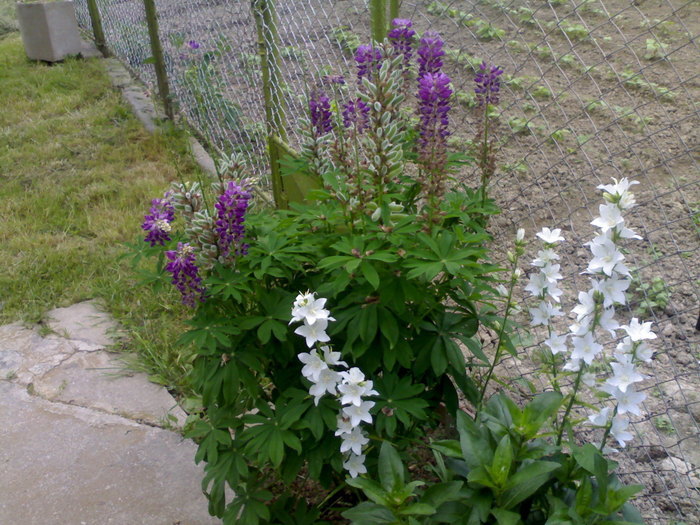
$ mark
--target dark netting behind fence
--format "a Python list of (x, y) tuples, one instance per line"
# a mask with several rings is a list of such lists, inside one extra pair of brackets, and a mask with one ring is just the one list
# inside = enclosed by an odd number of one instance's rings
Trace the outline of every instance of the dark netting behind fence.
[[(496, 259), (503, 256), (517, 225), (533, 234), (544, 226), (562, 228), (568, 242), (562, 263), (570, 293), (561, 306), (568, 312), (577, 300), (572, 291), (589, 287), (583, 272), (589, 255), (583, 244), (593, 237), (591, 222), (601, 201), (596, 185), (626, 176), (641, 183), (633, 188), (638, 202), (628, 220), (643, 239), (629, 244), (627, 258), (637, 277), (630, 291), (632, 300), (623, 316), (651, 319), (659, 336), (655, 342), (656, 357), (646, 370), (644, 414), (633, 422), (638, 439), (618, 458), (627, 480), (647, 486), (637, 502), (651, 523), (700, 522), (700, 367), (700, 332), (695, 327), (700, 309), (700, 178), (697, 147), (700, 134), (697, 37), (700, 24), (700, 5), (697, 1), (561, 0), (485, 0), (477, 1), (403, 1), (400, 16), (412, 19), (417, 32), (438, 31), (446, 42), (446, 68), (454, 87), (451, 146), (457, 149), (469, 148), (477, 130), (472, 77), (482, 60), (502, 66), (505, 82), (498, 117), (498, 133), (502, 140), (498, 171), (490, 190), (504, 212), (493, 221)], [(219, 153), (243, 152), (254, 171), (267, 181), (266, 108), (258, 36), (250, 2), (230, 0), (192, 1), (156, 0), (170, 90), (181, 115)], [(267, 110), (283, 119), (291, 147), (298, 146), (297, 121), (305, 112), (306, 94), (325, 75), (354, 75), (353, 51), (370, 37), (369, 11), (364, 0), (277, 0), (277, 26), (265, 28), (278, 39), (263, 43), (280, 57), (279, 80)], [(142, 0), (98, 0), (109, 48), (155, 92), (155, 79)], [(525, 359), (503, 363), (502, 374), (534, 379), (537, 369)], [(530, 329), (523, 314), (521, 336), (528, 354), (545, 335)], [(90, 27), (85, 0), (76, 0), (80, 24)], [(460, 177), (477, 185), (476, 173), (465, 171)], [(491, 334), (480, 334), (488, 345)]]

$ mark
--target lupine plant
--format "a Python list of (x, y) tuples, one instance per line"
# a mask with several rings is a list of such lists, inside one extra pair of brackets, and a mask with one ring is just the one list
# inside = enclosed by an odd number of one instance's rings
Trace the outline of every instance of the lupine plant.
[[(563, 514), (578, 485), (588, 487), (580, 506), (593, 504), (597, 516), (617, 515), (630, 493), (608, 475), (609, 465), (596, 447), (565, 448), (544, 438), (560, 427), (549, 424), (565, 399), (563, 393), (549, 392), (517, 404), (504, 395), (491, 396), (489, 386), (502, 352), (516, 353), (509, 338), (511, 305), (525, 239), (519, 232), (509, 289), (503, 291), (500, 267), (488, 262), (486, 223), (496, 209), (481, 179), (460, 184), (450, 176), (458, 165), (491, 162), (492, 157), (477, 160), (447, 151), (452, 93), (449, 77), (442, 71), (443, 41), (431, 32), (416, 43), (410, 20), (396, 19), (386, 41), (356, 48), (356, 79), (322, 78), (308, 93), (309, 117), (300, 123), (303, 140), (298, 156), (283, 161), (285, 175), (315, 178), (319, 186), (289, 210), (266, 210), (257, 205), (241, 160), (233, 157), (214, 183), (177, 183), (145, 218), (144, 254), (158, 255), (163, 280), (170, 280), (193, 311), (190, 329), (180, 340), (196, 348), (191, 381), (201, 396), (203, 411), (188, 433), (200, 444), (195, 459), (206, 463), (203, 487), (210, 500), (210, 512), (230, 524), (342, 522), (341, 513), (355, 523), (518, 523), (518, 513), (532, 508), (539, 523)], [(404, 462), (425, 454), (427, 441), (436, 434), (461, 437), (433, 442), (432, 474), (424, 480), (405, 482)], [(496, 103), (499, 69), (485, 66), (475, 91), (485, 105)], [(496, 356), (487, 356), (475, 335), (480, 325), (500, 334)], [(227, 502), (226, 486), (234, 496)]]

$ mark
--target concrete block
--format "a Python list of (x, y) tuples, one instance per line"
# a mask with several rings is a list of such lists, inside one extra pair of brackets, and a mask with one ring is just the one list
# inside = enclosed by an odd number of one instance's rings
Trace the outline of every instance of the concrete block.
[(72, 1), (18, 3), (16, 6), (21, 35), (28, 58), (35, 60), (41, 60), (51, 62), (59, 61), (70, 55), (80, 54), (82, 50), (82, 44), (78, 29), (74, 6)]

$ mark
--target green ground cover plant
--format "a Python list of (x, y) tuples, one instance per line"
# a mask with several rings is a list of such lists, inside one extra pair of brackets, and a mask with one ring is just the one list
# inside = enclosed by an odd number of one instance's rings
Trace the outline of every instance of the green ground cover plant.
[(187, 358), (183, 349), (174, 347), (171, 327), (179, 324), (183, 308), (167, 299), (170, 289), (159, 297), (133, 286), (137, 276), (126, 261), (119, 260), (125, 241), (132, 239), (143, 200), (176, 179), (178, 171), (191, 176), (196, 170), (188, 155), (186, 137), (181, 133), (165, 130), (152, 136), (145, 132), (111, 84), (100, 61), (71, 59), (51, 66), (26, 60), (18, 33), (12, 33), (0, 39), (0, 167), (0, 254), (7, 263), (0, 274), (0, 323), (17, 321), (38, 322), (47, 310), (88, 299), (99, 299), (134, 336), (128, 348), (143, 349), (147, 359), (138, 364), (161, 383), (186, 389)]

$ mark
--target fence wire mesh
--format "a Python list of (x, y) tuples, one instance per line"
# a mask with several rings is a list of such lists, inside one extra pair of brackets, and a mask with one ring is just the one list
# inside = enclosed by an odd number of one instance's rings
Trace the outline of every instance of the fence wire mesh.
[[(697, 36), (700, 23), (700, 4), (695, 0), (553, 0), (405, 1), (401, 5), (401, 17), (412, 19), (419, 34), (428, 30), (438, 31), (446, 42), (446, 69), (455, 90), (451, 144), (456, 148), (468, 147), (477, 130), (472, 78), (482, 59), (499, 65), (506, 71), (499, 121), (501, 167), (490, 190), (504, 212), (494, 220), (496, 255), (504, 253), (517, 224), (534, 233), (543, 226), (563, 228), (568, 243), (562, 264), (571, 290), (586, 288), (587, 249), (582, 245), (593, 236), (592, 221), (601, 197), (595, 187), (613, 177), (629, 177), (641, 183), (634, 187), (638, 203), (628, 220), (643, 239), (631, 244), (627, 259), (637, 273), (626, 314), (654, 320), (656, 357), (646, 370), (644, 415), (633, 421), (637, 439), (619, 460), (627, 481), (644, 483), (646, 489), (637, 501), (649, 523), (700, 523), (700, 332), (696, 327), (700, 302), (700, 181), (697, 144), (700, 133)], [(256, 27), (249, 3), (235, 0), (156, 1), (170, 87), (181, 114), (219, 153), (243, 152), (256, 174), (267, 174), (265, 111)], [(324, 75), (354, 75), (353, 51), (370, 39), (368, 5), (362, 0), (277, 0), (276, 42), (264, 42), (280, 56), (280, 80), (272, 110), (283, 111), (290, 145), (298, 145), (297, 119), (305, 113), (305, 94)], [(108, 46), (154, 91), (155, 83), (142, 0), (102, 0), (99, 4)], [(537, 379), (537, 369), (523, 361), (503, 362), (504, 375)], [(523, 317), (522, 339), (531, 345), (523, 350), (529, 353), (544, 335), (530, 332)], [(75, 0), (81, 26), (90, 27), (85, 0)], [(576, 301), (570, 292), (562, 307), (569, 311)], [(460, 177), (477, 180), (476, 174), (465, 172)], [(490, 334), (480, 334), (488, 345)]]

